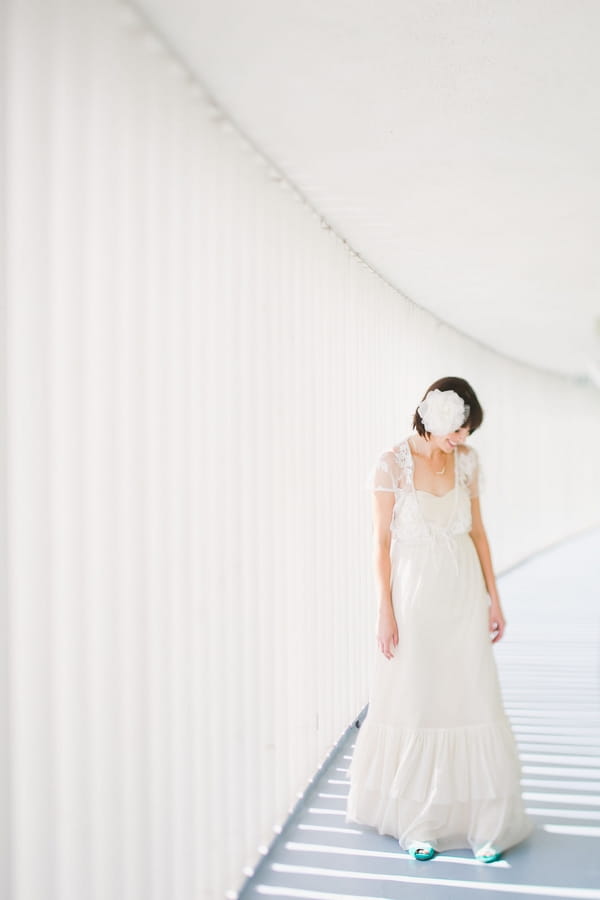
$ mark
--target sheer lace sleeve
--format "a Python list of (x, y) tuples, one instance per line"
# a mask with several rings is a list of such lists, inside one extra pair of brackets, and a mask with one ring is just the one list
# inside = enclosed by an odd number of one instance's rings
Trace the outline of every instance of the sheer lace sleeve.
[(401, 489), (404, 481), (402, 469), (396, 456), (392, 451), (385, 451), (379, 457), (369, 472), (365, 482), (365, 488), (370, 491), (381, 491), (394, 493)]
[(460, 452), (464, 483), (467, 488), (470, 498), (475, 498), (479, 496), (482, 485), (482, 477), (479, 456), (474, 447), (469, 446), (467, 452)]

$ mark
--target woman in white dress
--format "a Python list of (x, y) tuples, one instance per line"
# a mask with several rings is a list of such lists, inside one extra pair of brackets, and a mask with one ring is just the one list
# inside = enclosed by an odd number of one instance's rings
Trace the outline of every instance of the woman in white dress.
[(489, 863), (529, 835), (534, 828), (524, 809), (520, 787), (521, 770), (514, 738), (503, 704), (492, 645), (502, 637), (505, 625), (478, 499), (479, 468), (477, 452), (464, 443), (483, 421), (483, 411), (471, 386), (462, 378), (448, 377), (431, 384), (413, 417), (414, 433), (380, 455), (367, 479), (373, 498), (374, 571), (379, 605), (377, 627), (378, 652), (372, 676), (368, 713), (357, 735), (351, 767), (346, 821), (369, 825), (397, 838), (401, 847), (417, 859), (428, 859), (443, 850), (470, 848), (477, 858)]

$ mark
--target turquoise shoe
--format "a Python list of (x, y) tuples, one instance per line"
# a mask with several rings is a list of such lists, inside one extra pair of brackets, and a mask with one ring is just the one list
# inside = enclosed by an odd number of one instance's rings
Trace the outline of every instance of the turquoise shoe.
[(432, 845), (428, 842), (421, 841), (421, 842), (414, 841), (408, 846), (407, 850), (412, 857), (417, 860), (428, 860), (434, 857), (436, 853), (436, 851)]
[(501, 858), (502, 854), (493, 847), (486, 845), (475, 853), (475, 858), (486, 863), (491, 863), (497, 861)]

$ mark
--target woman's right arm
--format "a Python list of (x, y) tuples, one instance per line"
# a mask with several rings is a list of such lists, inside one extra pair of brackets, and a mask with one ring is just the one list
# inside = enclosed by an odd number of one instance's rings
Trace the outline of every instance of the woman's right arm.
[(392, 603), (391, 588), (391, 563), (390, 554), (391, 538), (390, 527), (395, 498), (393, 493), (382, 491), (372, 493), (373, 501), (373, 565), (378, 604), (377, 631), (376, 635), (379, 648), (387, 659), (393, 658), (393, 651), (398, 644), (398, 631)]

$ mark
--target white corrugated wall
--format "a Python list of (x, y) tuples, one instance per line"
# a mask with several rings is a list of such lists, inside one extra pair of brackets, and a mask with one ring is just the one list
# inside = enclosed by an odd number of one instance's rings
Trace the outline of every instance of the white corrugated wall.
[(598, 392), (512, 362), (466, 339), (405, 299), (368, 268), (234, 130), (128, 6), (81, 0), (10, 0), (4, 8), (5, 168), (2, 391), (2, 603), (0, 609), (0, 846), (0, 894), (12, 900), (189, 900), (233, 891), (334, 741), (365, 702), (375, 613), (370, 558), (370, 501), (362, 485), (376, 454), (409, 432), (412, 410), (428, 383), (446, 373), (470, 378), (487, 410), (486, 425), (475, 438), (487, 474), (482, 503), (497, 569), (599, 520), (597, 492), (583, 489), (600, 437)]

